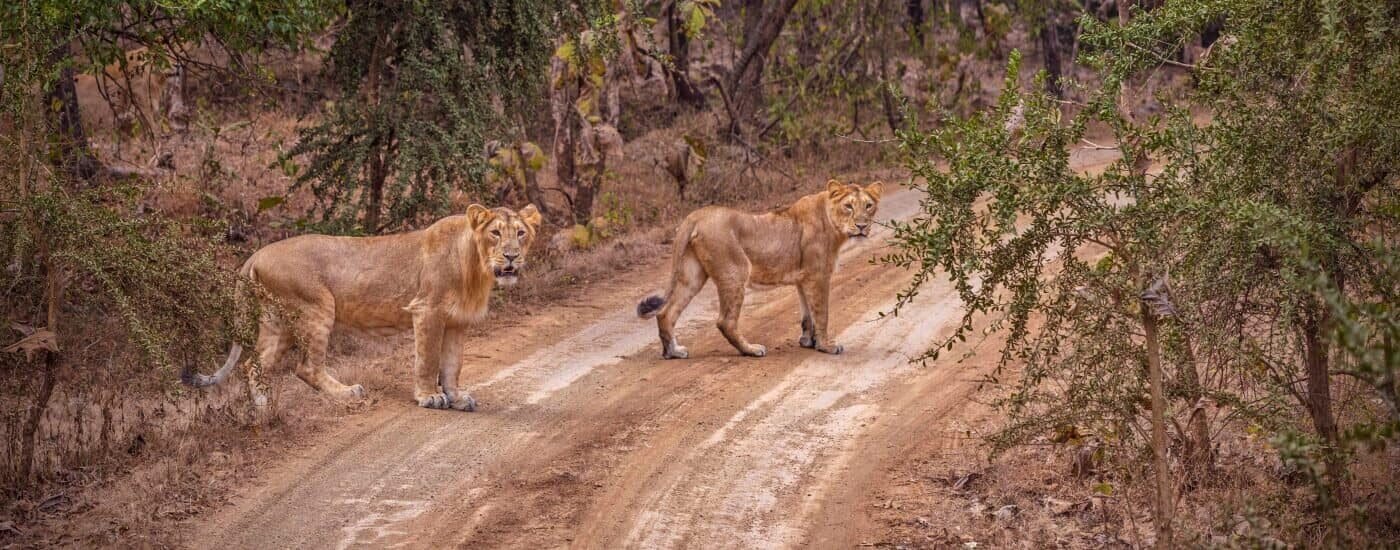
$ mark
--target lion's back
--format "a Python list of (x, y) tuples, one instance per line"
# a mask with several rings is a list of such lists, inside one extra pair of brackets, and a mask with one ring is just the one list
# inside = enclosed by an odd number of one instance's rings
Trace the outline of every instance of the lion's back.
[(401, 323), (402, 309), (413, 296), (422, 266), (421, 231), (380, 237), (349, 237), (318, 235), (302, 235), (269, 244), (255, 252), (244, 265), (245, 275), (281, 301), (295, 307), (334, 305), (337, 320), (355, 326), (371, 327)]

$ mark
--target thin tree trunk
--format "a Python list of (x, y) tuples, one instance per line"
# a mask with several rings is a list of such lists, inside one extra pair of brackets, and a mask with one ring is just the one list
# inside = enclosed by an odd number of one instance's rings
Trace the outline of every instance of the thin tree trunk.
[(1213, 467), (1214, 454), (1209, 433), (1209, 426), (1203, 407), (1204, 390), (1193, 350), (1192, 340), (1189, 334), (1183, 334), (1180, 350), (1183, 362), (1181, 370), (1184, 400), (1191, 411), (1189, 416), (1188, 427), (1189, 432), (1185, 457), (1187, 463), (1198, 476), (1207, 474)]
[[(1120, 84), (1120, 91), (1117, 108), (1120, 116), (1131, 123), (1134, 119), (1128, 82), (1126, 78)], [(1133, 0), (1118, 0), (1117, 8), (1118, 12), (1117, 16), (1120, 27), (1126, 27), (1129, 21), (1129, 9)]]
[(1331, 315), (1328, 306), (1324, 303), (1313, 305), (1313, 311), (1305, 313), (1301, 328), (1303, 338), (1306, 379), (1306, 405), (1315, 429), (1327, 448), (1324, 458), (1328, 480), (1326, 492), (1323, 496), (1325, 506), (1329, 508), (1341, 502), (1341, 485), (1344, 480), (1344, 466), (1341, 460), (1338, 429), (1334, 415), (1330, 393), (1329, 350), (1326, 333), (1331, 329)]
[(887, 124), (892, 134), (902, 129), (904, 125), (904, 118), (891, 88), (893, 84), (887, 80), (887, 53), (883, 46), (880, 51), (881, 55), (880, 64), (880, 97)]
[[(761, 98), (761, 82), (765, 60), (769, 50), (780, 34), (792, 9), (796, 5), (796, 0), (776, 0), (779, 2), (763, 13), (761, 19), (753, 20), (756, 14), (746, 12), (744, 43), (744, 48), (734, 67), (729, 73), (725, 87), (730, 91), (731, 97), (740, 113), (749, 113)], [(763, 2), (749, 0), (748, 5), (751, 11)]]
[[(572, 94), (565, 93), (569, 95), (564, 98), (565, 106), (562, 119), (558, 122), (562, 127), (560, 131), (556, 131), (556, 173), (559, 184), (570, 203), (568, 207), (576, 223), (586, 224), (588, 220), (586, 215), (580, 223), (575, 197), (579, 186), (576, 163), (577, 142), (582, 136), (577, 135), (576, 126), (577, 113), (573, 107)], [(564, 86), (574, 86), (570, 83)]]
[(369, 178), (369, 185), (366, 209), (364, 216), (364, 227), (365, 231), (372, 234), (379, 231), (385, 179), (385, 161), (384, 157), (387, 153), (388, 146), (377, 139), (371, 149), (367, 170)]
[(1045, 70), (1047, 71), (1046, 92), (1058, 98), (1063, 98), (1063, 92), (1060, 83), (1063, 72), (1060, 54), (1059, 24), (1057, 18), (1053, 12), (1047, 11), (1043, 21), (1043, 25), (1040, 35), (1040, 42)]
[(1151, 400), (1152, 447), (1154, 460), (1154, 472), (1156, 488), (1155, 510), (1156, 548), (1172, 548), (1172, 511), (1173, 507), (1171, 477), (1166, 454), (1167, 446), (1165, 411), (1166, 405), (1163, 387), (1163, 377), (1157, 320), (1150, 307), (1145, 303), (1140, 305), (1147, 359)]
[(548, 210), (545, 206), (542, 193), (539, 187), (537, 171), (529, 169), (529, 161), (526, 157), (525, 142), (523, 139), (517, 141), (515, 145), (517, 158), (519, 158), (519, 167), (523, 174), (524, 184), (524, 192), (526, 200), (533, 204), (544, 213), (548, 214)]
[(59, 140), (60, 156), (60, 168), (72, 177), (87, 180), (99, 173), (101, 166), (91, 151), (82, 120), (75, 82), (76, 73), (73, 67), (66, 62), (73, 56), (71, 46), (67, 41), (50, 51), (49, 62), (53, 65), (63, 65), (49, 91), (45, 107), (56, 105), (57, 109), (46, 109), (51, 118), (51, 123)]
[(574, 202), (574, 217), (576, 224), (587, 225), (591, 220), (592, 205), (598, 189), (599, 189), (606, 170), (606, 154), (599, 150), (598, 159), (590, 177), (586, 182), (580, 179)]
[[(387, 164), (387, 156), (391, 144), (384, 134), (377, 132), (370, 146), (365, 168), (369, 187), (365, 213), (363, 222), (365, 231), (372, 234), (379, 231)], [(368, 105), (374, 110), (378, 107), (380, 99), (380, 82), (390, 38), (385, 27), (381, 24), (377, 32), (381, 35), (375, 42), (371, 52), (370, 62), (366, 73), (365, 90)]]
[(921, 48), (924, 46), (924, 26), (926, 19), (926, 15), (922, 0), (906, 0), (906, 12), (908, 16), (911, 34), (916, 44)]
[(706, 108), (706, 102), (704, 96), (689, 78), (689, 38), (686, 34), (677, 11), (678, 0), (674, 0), (666, 5), (667, 30), (672, 61), (672, 66), (666, 69), (672, 79), (677, 96), (678, 102), (702, 110)]

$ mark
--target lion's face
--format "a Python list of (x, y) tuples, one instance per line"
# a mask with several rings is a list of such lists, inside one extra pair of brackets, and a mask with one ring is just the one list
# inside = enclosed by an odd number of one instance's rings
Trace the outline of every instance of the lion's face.
[(867, 237), (872, 227), (883, 187), (883, 182), (876, 182), (863, 187), (857, 184), (844, 184), (832, 178), (828, 183), (827, 189), (828, 201), (828, 215), (838, 229), (848, 237)]
[(472, 224), (480, 251), (487, 260), (497, 283), (503, 286), (514, 285), (526, 262), (525, 258), (541, 221), (541, 216), (534, 205), (529, 205), (517, 212), (505, 208), (487, 209), (479, 205), (472, 205), (468, 210), (468, 217)]

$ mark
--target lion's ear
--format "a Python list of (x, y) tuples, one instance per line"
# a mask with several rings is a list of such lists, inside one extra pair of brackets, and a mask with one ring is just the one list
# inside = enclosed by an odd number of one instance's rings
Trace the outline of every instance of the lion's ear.
[(478, 229), (484, 226), (492, 220), (495, 215), (487, 208), (479, 204), (473, 204), (468, 207), (466, 214), (471, 225), (474, 229)]
[(836, 179), (830, 179), (827, 183), (826, 191), (830, 199), (835, 199), (839, 198), (847, 193), (847, 187)]
[(883, 191), (883, 187), (884, 183), (881, 181), (877, 181), (868, 185), (864, 189), (864, 191), (871, 196), (874, 200), (879, 201)]
[(525, 223), (536, 229), (539, 227), (542, 222), (542, 217), (539, 211), (535, 205), (530, 204), (518, 211), (519, 215)]

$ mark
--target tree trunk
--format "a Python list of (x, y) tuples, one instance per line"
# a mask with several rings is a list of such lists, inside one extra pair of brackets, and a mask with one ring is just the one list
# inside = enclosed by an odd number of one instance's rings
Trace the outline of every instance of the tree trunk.
[(672, 66), (666, 68), (673, 82), (678, 101), (682, 104), (701, 110), (706, 109), (706, 103), (704, 95), (689, 78), (689, 38), (686, 34), (677, 11), (678, 0), (674, 0), (666, 5), (667, 29), (670, 53), (672, 58)]
[(1063, 98), (1063, 92), (1060, 82), (1063, 72), (1060, 54), (1060, 39), (1058, 19), (1054, 13), (1047, 11), (1043, 21), (1043, 26), (1040, 33), (1040, 44), (1042, 52), (1044, 67), (1047, 73), (1046, 92), (1057, 98)]
[[(556, 143), (555, 148), (557, 180), (566, 198), (569, 202), (568, 207), (577, 224), (578, 216), (574, 197), (579, 186), (576, 163), (577, 141), (581, 136), (576, 135), (575, 122), (578, 115), (573, 107), (572, 93), (565, 100), (565, 108), (562, 113), (562, 117), (557, 123), (560, 127), (556, 132)], [(586, 216), (582, 223), (588, 223)]]
[(1331, 405), (1329, 368), (1329, 349), (1324, 332), (1330, 323), (1330, 314), (1325, 304), (1309, 312), (1303, 323), (1303, 333), (1307, 382), (1307, 404), (1310, 416), (1320, 437), (1330, 446), (1335, 446), (1338, 438), (1337, 428)]
[(1163, 378), (1157, 320), (1149, 305), (1141, 302), (1140, 307), (1147, 358), (1151, 401), (1152, 448), (1154, 459), (1154, 472), (1156, 488), (1155, 508), (1156, 548), (1172, 548), (1172, 514), (1173, 504), (1170, 472), (1167, 459), (1166, 424), (1166, 405), (1163, 387)]
[(591, 171), (592, 173), (586, 182), (580, 178), (573, 202), (575, 224), (586, 225), (591, 222), (592, 217), (591, 213), (592, 207), (597, 191), (600, 187), (606, 170), (606, 155), (600, 150), (596, 164)]
[[(382, 208), (384, 184), (386, 177), (387, 157), (390, 146), (382, 128), (375, 128), (376, 133), (373, 141), (370, 145), (365, 169), (368, 182), (368, 195), (363, 222), (365, 231), (371, 234), (378, 233)], [(379, 87), (384, 64), (388, 53), (389, 42), (388, 29), (381, 23), (377, 29), (379, 36), (372, 48), (364, 87), (367, 103), (371, 109), (377, 109), (381, 96)]]
[(880, 77), (881, 81), (880, 88), (880, 97), (886, 121), (892, 135), (904, 128), (904, 116), (891, 89), (894, 84), (889, 81), (887, 75), (887, 53), (882, 45), (880, 52)]
[[(1127, 79), (1125, 78), (1120, 84), (1120, 91), (1117, 108), (1119, 115), (1126, 121), (1130, 123), (1135, 120), (1132, 107), (1132, 100)], [(1133, 0), (1118, 0), (1117, 8), (1118, 12), (1117, 16), (1120, 27), (1126, 27), (1129, 21), (1129, 9)]]
[(172, 130), (183, 132), (188, 128), (189, 111), (186, 105), (184, 93), (185, 89), (185, 67), (178, 63), (173, 65), (167, 75), (165, 85), (162, 90), (161, 101), (161, 106)]
[(63, 66), (47, 94), (46, 111), (49, 115), (54, 132), (58, 136), (60, 150), (59, 169), (73, 177), (86, 180), (98, 174), (102, 167), (91, 151), (82, 121), (75, 82), (76, 72), (68, 61), (72, 56), (71, 44), (65, 42), (50, 51), (49, 64)]
[(380, 216), (382, 208), (384, 185), (386, 177), (384, 156), (388, 148), (377, 139), (372, 146), (367, 168), (368, 181), (369, 187), (366, 208), (364, 215), (364, 228), (366, 232), (371, 234), (378, 233), (380, 225)]
[(926, 15), (922, 0), (906, 0), (906, 12), (908, 16), (911, 34), (916, 44), (921, 48), (924, 46), (924, 25), (926, 21)]
[(963, 28), (974, 33), (974, 36), (980, 39), (983, 36), (980, 13), (980, 7), (977, 0), (960, 0), (958, 3), (958, 16)]
[(524, 184), (524, 192), (526, 200), (533, 204), (544, 213), (548, 214), (549, 210), (546, 208), (542, 193), (538, 183), (538, 175), (536, 170), (529, 169), (529, 162), (526, 158), (525, 142), (522, 138), (515, 143), (516, 155), (520, 160), (520, 169), (523, 174)]
[[(751, 11), (745, 14), (744, 49), (728, 76), (725, 86), (729, 91), (737, 111), (741, 113), (750, 113), (761, 100), (761, 82), (766, 57), (771, 47), (781, 33), (788, 16), (796, 4), (796, 0), (777, 0), (777, 4), (764, 11), (760, 19), (756, 12)], [(747, 0), (746, 5), (748, 10), (756, 10), (763, 2), (759, 0)]]
[(1182, 358), (1181, 379), (1184, 400), (1190, 409), (1186, 450), (1184, 454), (1186, 462), (1198, 477), (1206, 475), (1213, 469), (1214, 454), (1209, 433), (1209, 425), (1203, 408), (1204, 390), (1200, 377), (1198, 365), (1194, 356), (1192, 341), (1189, 334), (1183, 334), (1180, 353)]

